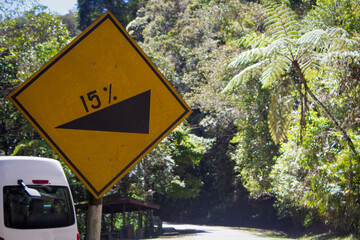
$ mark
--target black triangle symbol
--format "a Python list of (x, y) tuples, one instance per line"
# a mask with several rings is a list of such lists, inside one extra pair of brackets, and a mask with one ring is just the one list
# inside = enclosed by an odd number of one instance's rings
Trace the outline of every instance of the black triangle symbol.
[(56, 127), (56, 128), (71, 129), (83, 130), (106, 131), (115, 132), (138, 133), (149, 134), (150, 105), (150, 97), (151, 89), (145, 92), (132, 97), (120, 102), (107, 107), (98, 111)]

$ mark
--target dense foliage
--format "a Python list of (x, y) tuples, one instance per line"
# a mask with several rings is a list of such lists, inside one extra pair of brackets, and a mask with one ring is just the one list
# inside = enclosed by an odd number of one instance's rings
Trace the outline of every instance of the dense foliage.
[(135, 17), (138, 9), (145, 4), (147, 0), (122, 0), (118, 1), (102, 0), (77, 0), (78, 10), (78, 25), (80, 30), (84, 30), (87, 27), (94, 21), (107, 11), (111, 11), (112, 13), (116, 15), (119, 22), (125, 26)]
[[(116, 192), (144, 199), (152, 199), (161, 205), (160, 216), (166, 220), (245, 225), (285, 226), (283, 220), (303, 227), (324, 226), (338, 232), (359, 234), (360, 224), (360, 137), (359, 32), (360, 4), (354, 0), (280, 0), (276, 1), (202, 0), (93, 1), (78, 0), (78, 12), (59, 17), (48, 13), (43, 7), (35, 6), (30, 10), (21, 13), (10, 6), (8, 1), (0, 4), (0, 68), (1, 74), (0, 97), (0, 154), (34, 155), (58, 158), (55, 154), (6, 98), (8, 94), (67, 44), (79, 31), (74, 24), (76, 19), (80, 29), (84, 29), (107, 10), (111, 10), (155, 64), (193, 109), (193, 114), (110, 190), (109, 194)], [(65, 166), (75, 199), (78, 203), (87, 199), (87, 191)], [(31, 5), (30, 1), (17, 0), (18, 5)]]

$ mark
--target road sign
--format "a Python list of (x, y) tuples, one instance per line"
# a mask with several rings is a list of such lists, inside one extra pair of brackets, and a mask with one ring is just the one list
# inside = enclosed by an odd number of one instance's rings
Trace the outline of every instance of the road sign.
[(20, 111), (59, 155), (95, 197), (99, 198), (117, 182), (167, 135), (191, 113), (190, 109), (179, 95), (111, 13), (107, 12), (94, 23), (11, 94), (9, 98)]

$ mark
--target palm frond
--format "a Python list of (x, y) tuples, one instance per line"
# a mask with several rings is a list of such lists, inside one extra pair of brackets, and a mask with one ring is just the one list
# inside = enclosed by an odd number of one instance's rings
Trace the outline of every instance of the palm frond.
[(247, 81), (251, 78), (256, 76), (256, 75), (260, 73), (264, 66), (266, 66), (269, 62), (269, 60), (264, 60), (250, 66), (244, 69), (238, 74), (230, 80), (230, 81), (227, 85), (223, 90), (222, 93), (227, 92), (235, 88), (241, 84), (246, 82)]

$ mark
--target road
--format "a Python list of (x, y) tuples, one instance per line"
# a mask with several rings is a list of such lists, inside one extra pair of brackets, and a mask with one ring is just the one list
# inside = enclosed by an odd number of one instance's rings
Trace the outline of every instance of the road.
[[(177, 230), (181, 234), (174, 236), (162, 236), (158, 239), (165, 240), (172, 240), (176, 239), (183, 240), (269, 240), (271, 235), (271, 239), (280, 239), (284, 240), (284, 238), (276, 238), (275, 233), (271, 232), (263, 233), (263, 234), (259, 231), (254, 232), (248, 231), (238, 228), (218, 226), (206, 226), (198, 225), (180, 224), (176, 224), (164, 223), (163, 226), (165, 228), (173, 228)], [(266, 237), (267, 234), (269, 237)]]

